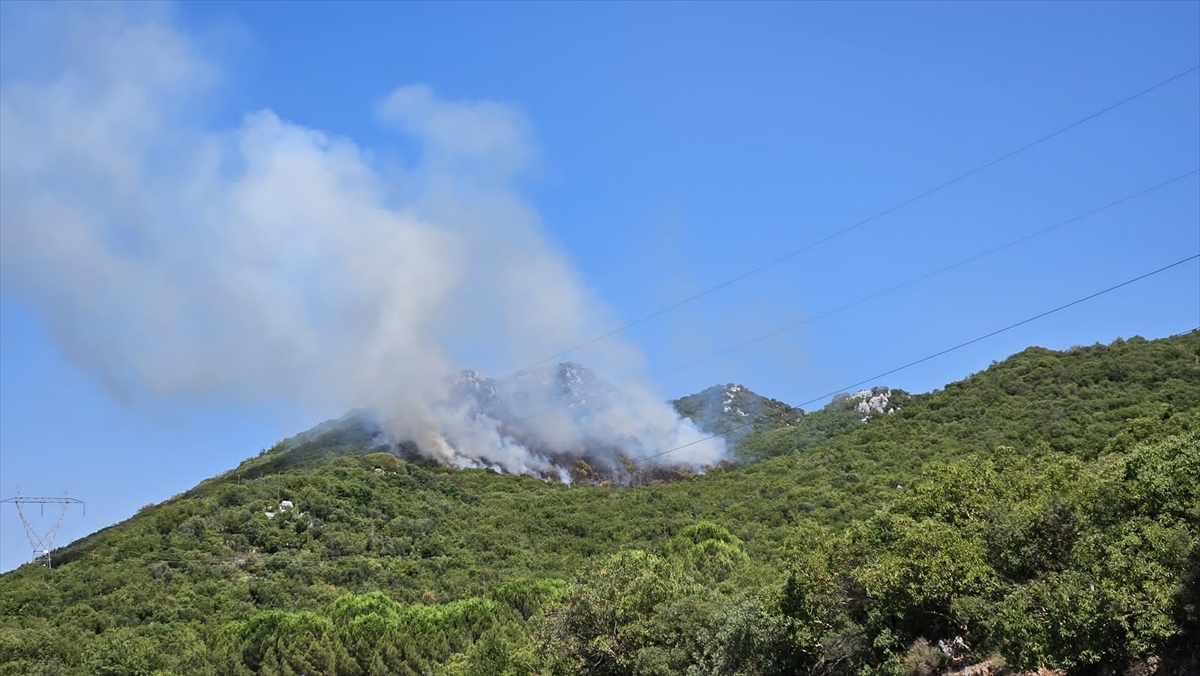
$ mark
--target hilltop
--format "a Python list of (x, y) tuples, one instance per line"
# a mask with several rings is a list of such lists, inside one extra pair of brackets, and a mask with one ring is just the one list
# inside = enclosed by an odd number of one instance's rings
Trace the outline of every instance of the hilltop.
[[(557, 461), (565, 472), (526, 472), (545, 480), (588, 485), (635, 485), (684, 479), (696, 475), (667, 457), (645, 465), (628, 456), (621, 458), (623, 464), (617, 467), (594, 457), (610, 449), (581, 448), (568, 455), (543, 446), (524, 426), (522, 416), (513, 410), (514, 391), (521, 393), (522, 404), (537, 400), (543, 412), (561, 408), (586, 410), (592, 401), (620, 391), (580, 364), (561, 363), (548, 373), (520, 374), (507, 383), (472, 371), (464, 371), (453, 379), (448, 405), (465, 411), (467, 416), (487, 416), (511, 439)], [(727, 442), (733, 463), (755, 462), (775, 453), (758, 442), (742, 449), (745, 438), (784, 428), (792, 432), (790, 451), (797, 451), (835, 435), (843, 434), (879, 415), (892, 415), (911, 399), (906, 392), (879, 387), (838, 395), (826, 406), (811, 413), (759, 394), (742, 385), (726, 383), (671, 402), (676, 412), (704, 433), (721, 435)], [(279, 443), (262, 457), (243, 464), (237, 471), (263, 474), (307, 464), (326, 462), (343, 453), (360, 454), (367, 450), (390, 453), (402, 459), (419, 463), (432, 457), (412, 442), (391, 440), (377, 413), (353, 410), (340, 418), (329, 420)]]
[[(740, 428), (735, 461), (700, 474), (678, 472), (621, 486), (585, 477), (571, 485), (484, 469), (445, 467), (412, 451), (382, 452), (370, 419), (355, 413), (290, 439), (193, 489), (55, 552), (55, 569), (29, 565), (0, 577), (0, 674), (317, 674), (450, 673), (738, 674), (858, 673), (860, 669), (924, 673), (999, 656), (1013, 668), (1117, 669), (1149, 656), (1177, 669), (1197, 640), (1200, 556), (1200, 331), (1160, 340), (1133, 339), (1063, 351), (1031, 348), (933, 393), (913, 394), (881, 388), (847, 395), (808, 413), (731, 384), (675, 401), (676, 410), (714, 433)], [(464, 379), (472, 391), (487, 392), (486, 378)]]

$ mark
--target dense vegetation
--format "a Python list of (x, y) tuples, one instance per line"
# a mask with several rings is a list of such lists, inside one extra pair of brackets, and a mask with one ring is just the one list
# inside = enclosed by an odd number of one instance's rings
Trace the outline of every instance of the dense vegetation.
[(1200, 332), (1154, 341), (1134, 339), (1061, 352), (1032, 348), (938, 392), (895, 396), (896, 413), (864, 416), (846, 399), (807, 415), (775, 407), (781, 426), (759, 423), (739, 444), (740, 463), (682, 481), (650, 486), (565, 485), (481, 470), (452, 470), (369, 451), (351, 424), (279, 446), (185, 493), (56, 552), (54, 570), (30, 564), (0, 577), (0, 674), (658, 674), (929, 673), (940, 666), (993, 658), (1017, 669), (1120, 667), (1149, 654), (1185, 661), (1200, 632)]

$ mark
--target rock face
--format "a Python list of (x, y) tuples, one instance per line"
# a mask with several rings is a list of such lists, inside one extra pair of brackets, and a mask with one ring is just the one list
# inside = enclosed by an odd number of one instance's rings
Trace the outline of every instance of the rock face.
[(862, 422), (868, 422), (873, 414), (895, 414), (896, 407), (892, 405), (891, 400), (892, 392), (887, 388), (877, 387), (870, 389), (863, 389), (849, 397), (858, 400), (856, 410), (863, 415)]
[(779, 401), (762, 396), (741, 385), (727, 384), (710, 387), (699, 393), (676, 400), (674, 406), (681, 416), (691, 419), (701, 430), (724, 435), (728, 443), (735, 444), (753, 429), (761, 427), (787, 427), (798, 423), (805, 415), (804, 411)]

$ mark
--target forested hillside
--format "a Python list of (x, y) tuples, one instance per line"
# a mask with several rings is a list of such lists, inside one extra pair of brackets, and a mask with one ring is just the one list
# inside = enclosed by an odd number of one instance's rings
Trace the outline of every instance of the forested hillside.
[[(1122, 669), (1140, 659), (1166, 673), (1184, 673), (1200, 634), (1200, 331), (1161, 340), (1134, 339), (1059, 352), (1032, 347), (946, 388), (918, 396), (885, 389), (844, 397), (810, 414), (767, 400), (737, 446), (736, 461), (705, 473), (639, 486), (559, 483), (474, 469), (456, 470), (371, 449), (371, 430), (356, 427), (352, 418), (282, 444), (195, 488), (54, 553), (55, 569), (30, 564), (0, 577), (0, 674), (791, 674), (929, 673), (982, 661), (991, 669)], [(706, 405), (737, 416), (740, 399), (724, 410), (728, 386), (675, 403), (699, 421)], [(709, 428), (724, 432), (737, 425), (728, 417)]]

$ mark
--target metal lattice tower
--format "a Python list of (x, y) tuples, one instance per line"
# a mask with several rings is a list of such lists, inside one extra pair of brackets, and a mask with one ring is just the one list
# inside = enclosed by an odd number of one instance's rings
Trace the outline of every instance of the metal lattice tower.
[[(50, 554), (54, 544), (54, 540), (71, 505), (77, 504), (82, 506), (86, 515), (86, 506), (84, 501), (69, 497), (65, 494), (61, 497), (33, 497), (21, 496), (18, 490), (14, 496), (0, 501), (0, 503), (10, 503), (15, 505), (24, 527), (32, 549), (32, 562), (42, 562), (47, 568), (51, 566)], [(41, 533), (31, 524), (25, 510), (27, 505), (39, 505), (40, 514), (45, 515), (45, 505), (50, 504), (60, 506), (60, 513), (50, 528)]]

